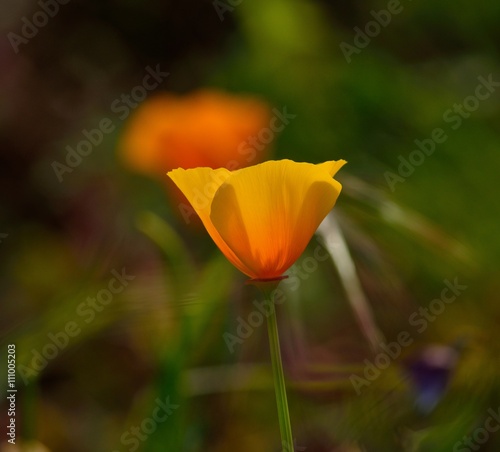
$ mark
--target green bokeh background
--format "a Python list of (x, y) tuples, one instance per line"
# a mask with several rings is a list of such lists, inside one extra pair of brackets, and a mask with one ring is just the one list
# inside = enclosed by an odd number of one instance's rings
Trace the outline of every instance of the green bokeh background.
[[(483, 427), (491, 409), (497, 414), (500, 404), (498, 326), (500, 321), (498, 257), (500, 253), (498, 187), (500, 96), (495, 86), (486, 100), (471, 101), (482, 76), (499, 82), (500, 2), (401, 1), (398, 13), (347, 60), (340, 44), (353, 45), (358, 29), (365, 30), (376, 12), (389, 7), (389, 1), (343, 2), (289, 0), (195, 1), (71, 1), (15, 51), (9, 41), (9, 33), (22, 33), (23, 17), (32, 18), (41, 5), (28, 1), (0, 6), (0, 138), (1, 162), (0, 282), (1, 392), (6, 394), (7, 344), (17, 345), (18, 441), (55, 452), (146, 451), (281, 451), (265, 327), (259, 328), (231, 353), (222, 335), (238, 330), (238, 317), (247, 318), (258, 295), (224, 259), (204, 231), (184, 227), (160, 182), (133, 173), (122, 165), (116, 151), (123, 123), (110, 108), (112, 102), (141, 82), (146, 66), (159, 66), (170, 74), (158, 91), (185, 93), (205, 86), (255, 95), (297, 116), (273, 141), (273, 157), (313, 162), (344, 158), (350, 163), (338, 175), (345, 188), (334, 209), (374, 319), (387, 344), (408, 330), (414, 342), (358, 395), (349, 376), (363, 376), (365, 361), (376, 357), (357, 319), (339, 273), (330, 260), (320, 262), (317, 270), (303, 277), (297, 290), (285, 285), (288, 300), (278, 310), (296, 451), (433, 451), (478, 450), (458, 443)], [(419, 397), (407, 373), (408, 363), (436, 345), (457, 353), (459, 359), (449, 370), (447, 388), (432, 411), (423, 413), (415, 404)], [(117, 128), (59, 183), (51, 164), (64, 161), (67, 146), (75, 146), (82, 138), (82, 130), (95, 128), (103, 118), (111, 118)], [(81, 303), (107, 286), (113, 269), (125, 269), (136, 278), (88, 323), (77, 311)], [(427, 307), (455, 277), (468, 288), (420, 333), (408, 320), (421, 306)], [(407, 177), (391, 186), (388, 180), (417, 147), (415, 140), (430, 139), (435, 128), (442, 128), (448, 137)], [(27, 378), (26, 369), (68, 322), (75, 322), (81, 331)], [(177, 408), (139, 441), (127, 441), (161, 401), (168, 399)], [(454, 130), (446, 112), (464, 103), (474, 105)], [(489, 433), (481, 451), (499, 451), (500, 434)], [(300, 270), (322, 240), (316, 237), (298, 264)], [(9, 422), (5, 403), (0, 413), (2, 428)]]

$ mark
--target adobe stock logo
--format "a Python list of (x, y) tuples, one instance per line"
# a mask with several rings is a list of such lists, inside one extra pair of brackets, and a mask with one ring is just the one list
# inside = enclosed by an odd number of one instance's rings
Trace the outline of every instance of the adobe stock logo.
[(500, 81), (493, 80), (493, 74), (489, 74), (487, 77), (481, 76), (477, 76), (478, 83), (475, 88), (473, 93), (465, 97), (461, 103), (455, 103), (452, 108), (448, 108), (442, 115), (442, 119), (445, 124), (449, 125), (450, 132), (447, 133), (445, 128), (438, 127), (434, 128), (427, 138), (419, 139), (414, 140), (415, 149), (408, 153), (406, 157), (401, 154), (398, 157), (399, 164), (397, 170), (397, 174), (391, 171), (386, 171), (384, 174), (385, 179), (391, 191), (394, 192), (397, 184), (405, 182), (415, 171), (417, 167), (422, 166), (426, 159), (432, 155), (436, 150), (439, 144), (445, 143), (448, 139), (452, 132), (460, 128), (464, 121), (480, 108), (481, 103), (489, 99), (496, 91), (500, 85)]
[(127, 274), (126, 269), (122, 268), (121, 273), (114, 269), (110, 272), (112, 276), (108, 281), (107, 287), (103, 287), (96, 293), (94, 297), (87, 297), (86, 301), (80, 303), (76, 308), (74, 314), (65, 324), (62, 328), (50, 331), (46, 334), (47, 340), (43, 345), (39, 343), (37, 348), (31, 349), (29, 362), (19, 365), (17, 371), (26, 386), (34, 379), (47, 367), (50, 362), (58, 357), (60, 353), (66, 349), (73, 340), (84, 330), (85, 326), (93, 322), (98, 313), (102, 312), (115, 298), (116, 295), (122, 293), (124, 289), (137, 277)]
[[(223, 338), (230, 353), (234, 353), (237, 344), (240, 345), (254, 333), (264, 322), (264, 318), (268, 318), (276, 309), (275, 305), (283, 304), (287, 300), (287, 296), (284, 290), (278, 288), (273, 291), (271, 300), (253, 300), (252, 304), (256, 308), (251, 311), (245, 319), (240, 316), (236, 318), (237, 324), (234, 334), (227, 331), (223, 333)], [(288, 286), (288, 291), (296, 291), (306, 279), (320, 267), (320, 262), (330, 259), (329, 254), (320, 243), (315, 249), (313, 255), (301, 260), (293, 265), (287, 273), (288, 278), (282, 281), (283, 286)]]
[[(65, 149), (66, 153), (64, 163), (54, 160), (51, 165), (60, 184), (63, 182), (65, 173), (72, 173), (83, 161), (86, 157), (90, 156), (93, 152), (103, 141), (105, 136), (115, 131), (117, 125), (115, 121), (109, 117), (104, 117), (99, 122), (97, 127), (89, 129), (83, 129), (80, 134), (83, 136), (77, 144), (73, 146), (67, 145)], [(123, 93), (110, 104), (110, 111), (117, 115), (120, 121), (124, 121), (129, 115), (132, 110), (138, 107), (141, 102), (145, 100), (149, 93), (159, 87), (165, 80), (169, 76), (169, 72), (162, 71), (158, 63), (155, 69), (148, 65), (145, 69), (145, 74), (142, 80), (142, 83), (135, 86), (127, 93)]]
[[(395, 341), (380, 344), (381, 351), (376, 355), (372, 361), (364, 359), (363, 377), (353, 373), (349, 378), (357, 395), (360, 395), (364, 386), (368, 387), (382, 375), (383, 371), (389, 367), (394, 361), (398, 360), (405, 349), (414, 343), (416, 335), (409, 331), (403, 330), (397, 336)], [(429, 302), (426, 307), (421, 306), (408, 317), (408, 324), (415, 328), (417, 334), (422, 334), (427, 330), (428, 326), (443, 314), (447, 306), (455, 302), (469, 286), (460, 283), (457, 276), (451, 280), (447, 279), (443, 280), (444, 286), (438, 296)]]
[(483, 444), (487, 443), (492, 433), (497, 433), (500, 429), (500, 407), (498, 407), (496, 412), (490, 407), (487, 412), (489, 415), (481, 426), (476, 428), (469, 436), (464, 436), (461, 441), (457, 441), (454, 445), (453, 452), (465, 452), (478, 451)]
[(372, 10), (369, 12), (374, 19), (366, 23), (363, 30), (359, 27), (355, 27), (353, 29), (356, 33), (352, 45), (344, 41), (340, 43), (339, 46), (348, 64), (351, 63), (353, 54), (360, 54), (362, 50), (370, 44), (371, 40), (375, 38), (381, 33), (382, 29), (387, 27), (391, 22), (393, 17), (401, 13), (404, 8), (400, 1), (401, 0), (389, 0), (385, 8), (378, 11)]
[(241, 4), (243, 0), (226, 0), (225, 2), (221, 0), (214, 0), (212, 3), (217, 14), (221, 22), (225, 20), (224, 15), (227, 12), (233, 12), (236, 6), (240, 5)]
[(19, 46), (22, 44), (26, 44), (38, 34), (39, 30), (47, 25), (50, 19), (56, 16), (59, 11), (60, 5), (68, 4), (70, 0), (45, 0), (47, 1), (40, 0), (38, 3), (41, 9), (33, 14), (31, 20), (24, 15), (21, 20), (22, 24), (23, 24), (20, 31), (20, 35), (13, 32), (8, 32), (7, 37), (16, 54), (19, 53)]
[[(122, 446), (126, 447), (126, 451), (131, 452), (136, 451), (139, 447), (141, 443), (147, 441), (149, 437), (155, 433), (159, 425), (167, 421), (180, 406), (171, 402), (169, 397), (167, 397), (163, 400), (156, 398), (155, 401), (155, 406), (149, 417), (144, 418), (139, 425), (133, 425), (121, 435), (120, 442)], [(112, 452), (120, 452), (124, 449), (115, 450)]]

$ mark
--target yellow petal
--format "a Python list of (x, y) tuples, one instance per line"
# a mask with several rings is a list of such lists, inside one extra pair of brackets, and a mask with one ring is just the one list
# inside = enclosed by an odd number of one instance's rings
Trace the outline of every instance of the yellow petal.
[(269, 279), (281, 276), (298, 258), (304, 250), (320, 223), (332, 208), (341, 190), (341, 185), (331, 177), (331, 172), (336, 172), (345, 162), (329, 162), (318, 165), (283, 160), (270, 161), (234, 172), (219, 188), (212, 203), (210, 217), (213, 224), (226, 244), (250, 271), (245, 273), (252, 277)]
[(339, 160), (335, 161), (330, 161), (319, 164), (315, 165), (321, 168), (328, 172), (332, 178), (347, 162), (344, 160)]
[(230, 176), (231, 172), (224, 168), (217, 169), (205, 168), (184, 169), (180, 168), (166, 173), (183, 193), (197, 213), (211, 237), (216, 244), (229, 261), (247, 275), (250, 271), (241, 261), (224, 241), (210, 219), (211, 204), (215, 194), (219, 188)]

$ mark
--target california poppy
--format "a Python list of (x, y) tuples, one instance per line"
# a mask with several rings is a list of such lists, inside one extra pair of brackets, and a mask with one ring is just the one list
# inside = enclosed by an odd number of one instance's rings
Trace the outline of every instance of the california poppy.
[(266, 157), (266, 151), (269, 147), (269, 142), (252, 145), (250, 140), (262, 130), (270, 126), (271, 114), (270, 108), (266, 103), (252, 96), (231, 94), (220, 91), (205, 89), (185, 95), (161, 94), (143, 102), (126, 126), (119, 147), (121, 156), (129, 168), (149, 175), (161, 177), (168, 171), (178, 167), (185, 168), (203, 167), (236, 169), (260, 162)]
[(267, 162), (232, 172), (226, 169), (197, 168), (185, 170), (180, 168), (167, 173), (183, 193), (196, 211), (211, 237), (230, 262), (252, 279), (269, 280), (279, 278), (301, 255), (320, 223), (333, 207), (343, 187), (333, 177), (346, 162), (342, 160), (325, 162), (320, 164), (300, 163), (287, 160)]

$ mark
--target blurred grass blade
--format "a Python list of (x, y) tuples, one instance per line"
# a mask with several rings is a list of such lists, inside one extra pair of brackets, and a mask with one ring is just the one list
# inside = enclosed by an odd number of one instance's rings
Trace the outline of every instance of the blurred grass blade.
[(171, 265), (171, 271), (173, 276), (172, 281), (178, 294), (182, 287), (188, 287), (193, 282), (194, 276), (194, 269), (192, 264), (188, 257), (189, 254), (181, 239), (174, 229), (165, 221), (157, 215), (149, 211), (145, 211), (138, 214), (136, 222), (138, 229), (151, 239), (161, 249)]
[(351, 256), (346, 242), (341, 229), (333, 213), (330, 213), (321, 224), (318, 230), (324, 240), (325, 246), (330, 255), (339, 275), (349, 301), (353, 309), (362, 331), (368, 340), (371, 347), (374, 351), (377, 351), (380, 343), (385, 339), (376, 324), (371, 308), (362, 287), (356, 271), (354, 262)]
[(440, 228), (416, 212), (402, 206), (387, 197), (387, 195), (381, 190), (368, 184), (362, 180), (352, 175), (343, 175), (342, 181), (344, 190), (347, 195), (353, 199), (362, 203), (365, 212), (372, 210), (378, 218), (395, 227), (399, 227), (404, 231), (411, 234), (413, 240), (416, 236), (425, 245), (432, 248), (433, 250), (438, 249), (445, 251), (443, 256), (447, 256), (460, 262), (472, 265), (474, 257), (471, 249), (466, 246), (447, 234)]

